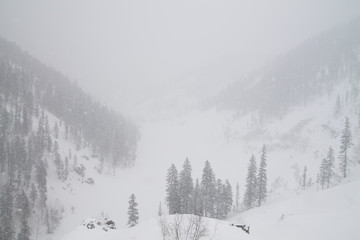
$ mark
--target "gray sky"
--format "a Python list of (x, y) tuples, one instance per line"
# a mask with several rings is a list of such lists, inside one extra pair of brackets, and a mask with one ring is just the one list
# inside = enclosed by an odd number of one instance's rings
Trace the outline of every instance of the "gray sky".
[(40, 60), (57, 68), (105, 103), (127, 112), (136, 105), (150, 99), (156, 99), (165, 94), (189, 95), (193, 96), (201, 94), (207, 96), (215, 92), (227, 82), (235, 80), (245, 73), (280, 53), (292, 48), (308, 38), (330, 27), (347, 22), (360, 14), (360, 1), (356, 0), (198, 0), (126, 0), (0, 0), (0, 35), (14, 42)]

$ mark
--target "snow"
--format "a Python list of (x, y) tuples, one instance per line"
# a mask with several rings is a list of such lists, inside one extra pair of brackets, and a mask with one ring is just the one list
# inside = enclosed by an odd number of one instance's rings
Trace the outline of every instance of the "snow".
[[(354, 169), (348, 181), (329, 189), (321, 191), (316, 191), (316, 189), (311, 189), (299, 195), (288, 198), (253, 209), (240, 214), (226, 221), (204, 218), (204, 223), (207, 227), (209, 231), (207, 236), (202, 239), (214, 239), (218, 240), (223, 239), (229, 240), (236, 239), (250, 239), (259, 240), (263, 239), (290, 240), (302, 239), (312, 240), (327, 239), (327, 240), (350, 239), (360, 239), (360, 233), (357, 228), (360, 211), (360, 193), (353, 189), (360, 189), (360, 166)], [(124, 228), (106, 232), (98, 229), (88, 229), (82, 226), (77, 227), (74, 231), (62, 238), (62, 240), (85, 240), (99, 239), (106, 240), (119, 239), (128, 240), (137, 239), (162, 240), (160, 218), (151, 218), (132, 228), (126, 229)], [(240, 224), (245, 224), (250, 226), (250, 235), (239, 228), (230, 226), (231, 223)], [(177, 216), (168, 216), (171, 222)]]
[[(62, 223), (53, 235), (45, 235), (43, 239), (143, 239), (152, 239), (148, 236), (160, 239), (158, 221), (156, 216), (160, 200), (164, 208), (166, 171), (173, 162), (179, 171), (187, 156), (192, 164), (194, 178), (201, 178), (204, 161), (209, 160), (217, 178), (229, 179), (235, 193), (236, 182), (240, 183), (240, 201), (243, 196), (247, 164), (252, 152), (259, 161), (261, 147), (264, 143), (268, 148), (268, 188), (271, 192), (266, 206), (254, 209), (233, 217), (229, 222), (244, 223), (251, 226), (251, 235), (244, 234), (243, 238), (262, 239), (334, 239), (341, 234), (347, 233), (347, 239), (360, 239), (359, 234), (354, 233), (357, 216), (359, 216), (359, 195), (351, 189), (359, 189), (359, 171), (354, 170), (348, 182), (320, 192), (316, 192), (316, 185), (305, 191), (299, 189), (296, 168), (301, 175), (305, 164), (308, 169), (308, 175), (315, 181), (321, 160), (326, 154), (329, 146), (333, 147), (337, 156), (339, 144), (339, 132), (342, 128), (345, 116), (349, 116), (353, 126), (353, 136), (359, 136), (357, 125), (358, 103), (353, 103), (343, 110), (339, 118), (333, 118), (333, 108), (338, 93), (345, 94), (347, 84), (340, 84), (331, 95), (325, 95), (308, 105), (294, 108), (283, 118), (260, 124), (254, 115), (249, 114), (240, 118), (231, 112), (205, 111), (196, 110), (188, 114), (172, 118), (143, 122), (141, 128), (142, 139), (139, 143), (136, 165), (132, 169), (117, 170), (114, 176), (106, 167), (102, 175), (97, 172), (98, 160), (90, 157), (93, 153), (88, 149), (76, 150), (73, 144), (63, 139), (58, 139), (62, 158), (68, 154), (69, 147), (78, 158), (78, 164), (82, 163), (86, 168), (86, 178), (91, 177), (96, 181), (94, 185), (83, 183), (80, 176), (73, 172), (66, 183), (58, 181), (54, 170), (48, 177), (49, 204), (64, 208)], [(90, 216), (97, 217), (105, 215), (114, 220), (119, 229), (106, 233), (97, 230), (91, 231), (80, 227), (73, 229)], [(136, 196), (139, 205), (140, 225), (126, 230), (128, 199), (133, 192)], [(239, 229), (229, 228), (226, 222), (220, 239), (239, 239)], [(49, 117), (51, 127), (55, 117)], [(354, 143), (358, 143), (358, 138), (354, 137)], [(279, 184), (273, 188), (276, 179)], [(89, 156), (88, 160), (81, 156)]]

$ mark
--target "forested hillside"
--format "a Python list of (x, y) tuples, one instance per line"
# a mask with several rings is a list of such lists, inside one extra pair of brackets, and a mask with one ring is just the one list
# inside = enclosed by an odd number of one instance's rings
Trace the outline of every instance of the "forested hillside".
[[(214, 101), (217, 106), (222, 109), (233, 109), (242, 115), (252, 111), (259, 111), (259, 122), (275, 116), (284, 116), (288, 111), (292, 107), (308, 103), (325, 93), (330, 94), (336, 84), (344, 79), (348, 79), (354, 83), (359, 82), (360, 76), (360, 21), (359, 19), (344, 26), (339, 27), (323, 33), (314, 38), (310, 39), (286, 54), (282, 55), (243, 79), (234, 83), (223, 91)], [(358, 89), (354, 85), (353, 89), (344, 97), (349, 98), (358, 93)]]
[(14, 44), (0, 38), (0, 187), (1, 191), (0, 200), (0, 239), (29, 239), (30, 235), (37, 235), (42, 230), (42, 226), (46, 226), (46, 230), (49, 234), (55, 229), (63, 210), (47, 206), (48, 193), (47, 180), (49, 173), (49, 165), (55, 165), (58, 179), (65, 182), (72, 171), (84, 177), (85, 168), (82, 164), (78, 164), (76, 155), (72, 154), (69, 147), (69, 154), (60, 154), (59, 149), (65, 149), (70, 144), (74, 145), (77, 151), (84, 148), (90, 149), (92, 153), (91, 159), (99, 159), (97, 170), (100, 174), (105, 167), (112, 169), (132, 166), (136, 159), (136, 151), (139, 134), (136, 125), (125, 117), (110, 110), (96, 101), (59, 72), (43, 64), (22, 51)]

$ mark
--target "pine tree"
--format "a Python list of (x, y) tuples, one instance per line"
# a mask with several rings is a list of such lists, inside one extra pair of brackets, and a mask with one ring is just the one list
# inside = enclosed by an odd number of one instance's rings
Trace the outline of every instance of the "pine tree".
[(327, 160), (328, 159), (324, 158), (323, 159), (320, 166), (320, 170), (318, 176), (319, 177), (318, 181), (322, 189), (324, 189), (325, 186), (328, 178), (327, 166), (328, 166)]
[(39, 198), (39, 203), (42, 214), (46, 209), (47, 191), (47, 183), (46, 179), (47, 173), (45, 166), (44, 161), (40, 160), (36, 170), (36, 178), (38, 186)]
[(203, 204), (201, 190), (201, 189), (198, 178), (196, 181), (193, 193), (193, 200), (192, 198), (193, 204), (193, 213), (198, 216), (203, 216)]
[(258, 193), (257, 192), (258, 202), (258, 206), (262, 206), (261, 205), (265, 200), (266, 202), (267, 192), (267, 168), (266, 170), (267, 165), (266, 160), (267, 162), (266, 149), (265, 145), (263, 145), (260, 161), (259, 170), (257, 179), (258, 185), (257, 189)]
[(138, 224), (139, 216), (138, 210), (137, 208), (138, 204), (136, 202), (136, 198), (134, 194), (131, 194), (129, 202), (128, 215), (128, 221), (127, 225), (130, 227), (133, 227)]
[(238, 212), (239, 210), (240, 192), (239, 194), (239, 183), (237, 182), (236, 186), (236, 190), (235, 205), (235, 209), (234, 207), (235, 212)]
[(339, 155), (340, 161), (340, 170), (344, 178), (348, 177), (347, 176), (349, 165), (349, 161), (348, 152), (352, 145), (353, 145), (352, 140), (351, 128), (350, 123), (348, 117), (346, 117), (345, 125), (343, 130), (342, 132), (340, 150), (340, 157)]
[(225, 218), (225, 213), (224, 209), (225, 209), (224, 205), (225, 201), (224, 196), (224, 187), (223, 183), (221, 179), (218, 179), (216, 182), (216, 188), (214, 205), (215, 209), (215, 216), (213, 216), (217, 219), (221, 219)]
[(180, 173), (179, 183), (179, 187), (180, 207), (180, 213), (185, 214), (189, 214), (193, 213), (192, 210), (192, 202), (193, 186), (193, 182), (191, 174), (192, 173), (192, 169), (190, 163), (188, 159), (186, 159), (183, 165), (183, 169)]
[(173, 163), (169, 169), (168, 168), (167, 179), (167, 190), (166, 188), (167, 195), (166, 200), (169, 210), (169, 214), (175, 214), (180, 213), (180, 202), (179, 189), (179, 185), (178, 172), (174, 164)]
[(205, 161), (205, 168), (204, 166), (203, 173), (201, 183), (201, 189), (203, 204), (204, 216), (207, 217), (214, 217), (215, 213), (214, 211), (215, 197), (215, 190), (216, 192), (215, 183), (215, 175), (212, 169), (209, 161)]
[(224, 208), (225, 218), (227, 215), (231, 210), (233, 203), (233, 196), (232, 187), (229, 181), (227, 180), (226, 179), (224, 186)]
[(306, 187), (307, 172), (307, 167), (305, 166), (303, 171), (302, 180), (302, 188), (305, 189)]
[(326, 181), (327, 187), (328, 189), (330, 185), (330, 183), (335, 176), (334, 165), (335, 160), (334, 151), (331, 146), (329, 148), (326, 160), (326, 169), (327, 177)]
[(248, 167), (248, 171), (246, 181), (246, 186), (243, 203), (246, 208), (249, 209), (255, 206), (255, 204), (257, 200), (257, 180), (256, 176), (257, 174), (257, 170), (256, 161), (254, 155), (252, 155), (249, 161)]

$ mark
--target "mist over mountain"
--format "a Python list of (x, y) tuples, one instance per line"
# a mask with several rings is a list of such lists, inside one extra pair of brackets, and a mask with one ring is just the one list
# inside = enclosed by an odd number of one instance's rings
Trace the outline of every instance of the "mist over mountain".
[(360, 32), (360, 20), (358, 19), (348, 24), (333, 29), (318, 35), (308, 40), (291, 51), (280, 56), (241, 80), (237, 81), (230, 85), (216, 98), (211, 101), (221, 109), (231, 109), (236, 111), (241, 115), (245, 114), (252, 111), (258, 111), (259, 122), (272, 117), (280, 117), (286, 115), (292, 107), (299, 106), (304, 106), (325, 93), (330, 94), (334, 89), (337, 84), (346, 79), (352, 84), (353, 88), (349, 90), (346, 97), (357, 95), (358, 91), (357, 84), (359, 80)]

